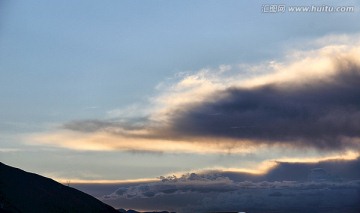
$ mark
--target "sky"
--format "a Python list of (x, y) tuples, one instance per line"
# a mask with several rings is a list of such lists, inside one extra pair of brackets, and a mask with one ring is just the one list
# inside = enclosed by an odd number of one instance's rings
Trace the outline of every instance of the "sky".
[[(360, 46), (359, 3), (355, 1), (252, 1), (218, 0), (170, 1), (112, 0), (104, 2), (94, 1), (19, 1), (0, 0), (0, 158), (1, 162), (59, 180), (83, 183), (125, 183), (158, 180), (160, 176), (181, 176), (188, 173), (246, 174), (257, 175), (269, 174), (283, 163), (315, 163), (337, 159), (357, 162), (360, 142)], [(290, 12), (293, 6), (318, 8), (311, 12)], [(284, 5), (285, 11), (268, 12), (269, 6)], [(326, 11), (324, 7), (343, 8), (349, 7), (352, 11)]]

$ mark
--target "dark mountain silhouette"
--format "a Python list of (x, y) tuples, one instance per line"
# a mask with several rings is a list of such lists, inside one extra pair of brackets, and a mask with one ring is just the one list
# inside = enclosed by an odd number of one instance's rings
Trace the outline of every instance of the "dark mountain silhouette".
[(66, 186), (48, 178), (12, 167), (6, 165), (0, 162), (0, 213), (19, 213), (17, 212), (32, 213), (34, 212), (39, 213), (61, 213), (65, 212), (72, 213), (79, 213), (83, 212), (90, 213), (119, 213), (116, 210), (93, 197), (73, 188)]

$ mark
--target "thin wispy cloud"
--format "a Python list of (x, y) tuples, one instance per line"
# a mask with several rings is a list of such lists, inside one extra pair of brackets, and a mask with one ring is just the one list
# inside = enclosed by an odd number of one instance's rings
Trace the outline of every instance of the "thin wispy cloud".
[(0, 153), (5, 153), (14, 152), (18, 152), (23, 151), (23, 150), (15, 148), (0, 148)]

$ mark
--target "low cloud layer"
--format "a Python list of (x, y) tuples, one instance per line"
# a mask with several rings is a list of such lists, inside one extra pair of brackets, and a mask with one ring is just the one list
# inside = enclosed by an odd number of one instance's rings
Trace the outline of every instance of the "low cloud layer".
[[(103, 198), (102, 201), (117, 207), (129, 208), (154, 209), (165, 209), (178, 212), (228, 212), (226, 211), (237, 212), (241, 211), (250, 212), (267, 212), (271, 211), (282, 212), (325, 212), (330, 209), (336, 212), (357, 212), (360, 207), (358, 202), (360, 198), (358, 193), (359, 187), (359, 181), (351, 181), (344, 183), (310, 183), (282, 182), (268, 182), (254, 183), (250, 182), (238, 183), (234, 183), (231, 185), (225, 185), (210, 189), (201, 191), (188, 189), (182, 192), (182, 185), (178, 184), (179, 190), (174, 185), (172, 189), (165, 189), (154, 194), (152, 190), (155, 186), (139, 186), (138, 194), (131, 194), (132, 198), (126, 198), (122, 195), (118, 196), (114, 195)], [(156, 186), (159, 189), (169, 187), (160, 184)], [(117, 193), (124, 193), (119, 191), (126, 189), (119, 189)], [(191, 186), (197, 188), (196, 183)], [(176, 193), (170, 193), (171, 190), (176, 191)], [(226, 186), (228, 190), (221, 188)]]
[[(187, 174), (180, 177), (161, 177), (159, 182), (148, 183), (121, 187), (113, 193), (101, 199), (106, 202), (119, 207), (150, 209), (166, 209), (179, 212), (200, 212), (223, 211), (243, 211), (256, 212), (276, 210), (278, 212), (325, 212), (330, 209), (337, 212), (355, 212), (359, 209), (360, 191), (360, 176), (358, 172), (360, 164), (360, 158), (352, 161), (327, 161), (311, 164), (281, 163), (262, 177), (240, 174), (244, 179), (237, 181), (235, 176), (224, 173), (217, 173)], [(299, 174), (307, 178), (302, 180), (295, 180)], [(296, 169), (298, 174), (293, 174)], [(192, 200), (188, 198), (197, 198)]]

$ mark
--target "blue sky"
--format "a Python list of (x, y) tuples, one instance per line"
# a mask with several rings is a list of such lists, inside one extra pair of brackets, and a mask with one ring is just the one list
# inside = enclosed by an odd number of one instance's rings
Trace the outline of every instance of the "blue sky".
[[(316, 1), (316, 5), (355, 6), (355, 12), (341, 13), (284, 13), (270, 14), (262, 13), (261, 8), (267, 1), (124, 1), (56, 1), (3, 1), (0, 5), (0, 155), (2, 162), (60, 179), (89, 180), (116, 180), (152, 178), (167, 174), (210, 169), (260, 169), (266, 166), (267, 160), (296, 158), (302, 159), (340, 156), (338, 151), (318, 151), (317, 146), (305, 153), (293, 147), (281, 152), (275, 147), (272, 154), (266, 153), (266, 148), (243, 145), (227, 152), (222, 152), (214, 145), (203, 144), (193, 138), (182, 138), (177, 135), (184, 132), (191, 134), (178, 126), (166, 126), (167, 135), (158, 134), (160, 142), (154, 142), (154, 148), (150, 147), (152, 134), (141, 138), (137, 149), (135, 134), (150, 134), (144, 131), (159, 132), (157, 125), (164, 110), (171, 114), (177, 106), (168, 100), (178, 96), (190, 101), (205, 98), (204, 88), (209, 86), (212, 94), (223, 90), (247, 79), (239, 75), (262, 76), (263, 72), (249, 74), (248, 70), (266, 66), (273, 62), (290, 68), (296, 58), (289, 53), (300, 52), (315, 56), (323, 54), (319, 49), (336, 45), (353, 45), (352, 41), (358, 42), (359, 24), (359, 4), (354, 1)], [(175, 89), (187, 83), (189, 79), (196, 79), (203, 86), (190, 95), (184, 91)], [(100, 135), (90, 135), (88, 126), (95, 127), (94, 134), (101, 131), (105, 146), (84, 142), (94, 140)], [(315, 1), (279, 1), (274, 3), (288, 6), (303, 5), (313, 5)], [(135, 141), (131, 148), (125, 149), (121, 144), (123, 140)], [(114, 139), (112, 130), (124, 134), (121, 139)], [(184, 149), (177, 152), (175, 147), (184, 145), (176, 141), (185, 142)], [(231, 74), (222, 74), (222, 67), (227, 67)], [(226, 141), (224, 146), (231, 147), (233, 142)], [(342, 153), (354, 151), (348, 148)], [(172, 141), (167, 147), (165, 141)], [(123, 136), (131, 134), (131, 139)], [(201, 147), (211, 147), (204, 151)], [(138, 132), (125, 132), (130, 129)]]

